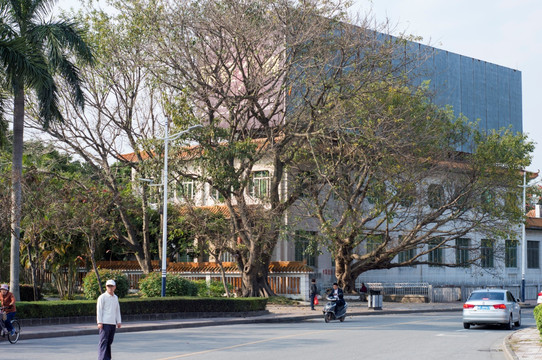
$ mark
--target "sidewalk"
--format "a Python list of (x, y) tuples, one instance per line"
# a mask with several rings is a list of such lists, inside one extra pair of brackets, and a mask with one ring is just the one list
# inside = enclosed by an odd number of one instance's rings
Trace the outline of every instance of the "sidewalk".
[[(322, 306), (318, 306), (316, 311), (311, 311), (307, 304), (298, 306), (278, 305), (268, 305), (266, 314), (256, 316), (238, 317), (200, 318), (148, 321), (132, 321), (123, 323), (118, 332), (130, 332), (210, 326), (253, 323), (264, 323), (297, 322), (312, 319), (323, 319), (321, 310)], [(459, 302), (449, 303), (410, 303), (406, 304), (390, 302), (383, 303), (383, 310), (377, 310), (367, 309), (367, 302), (359, 302), (349, 301), (348, 315), (369, 316), (389, 314), (432, 312), (460, 312), (463, 304)], [(537, 328), (527, 328), (515, 332), (506, 337), (503, 345), (507, 358), (511, 360), (529, 360), (542, 359), (542, 345)], [(97, 334), (96, 324), (92, 323), (28, 326), (22, 328), (20, 341), (43, 338), (86, 335), (93, 335)], [(528, 309), (532, 309), (534, 305), (526, 304)]]
[(527, 360), (542, 359), (542, 345), (540, 333), (536, 327), (530, 327), (530, 328), (519, 330), (506, 337), (504, 342), (505, 348), (505, 353), (510, 360)]

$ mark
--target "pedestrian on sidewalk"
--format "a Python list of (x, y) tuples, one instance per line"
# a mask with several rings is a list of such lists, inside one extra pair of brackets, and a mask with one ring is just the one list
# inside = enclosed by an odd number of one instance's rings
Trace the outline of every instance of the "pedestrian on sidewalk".
[(310, 294), (309, 292), (311, 306), (311, 310), (315, 310), (315, 299), (319, 292), (316, 284), (316, 280), (315, 279), (311, 279)]
[(121, 328), (121, 319), (120, 306), (118, 298), (115, 294), (116, 284), (114, 280), (111, 279), (106, 281), (106, 292), (99, 296), (97, 303), (97, 321), (99, 332), (99, 339), (98, 360), (111, 360), (111, 345), (113, 342), (116, 328)]
[(360, 295), (360, 301), (365, 301), (367, 300), (367, 296), (368, 290), (365, 284), (363, 283), (362, 283), (359, 291)]

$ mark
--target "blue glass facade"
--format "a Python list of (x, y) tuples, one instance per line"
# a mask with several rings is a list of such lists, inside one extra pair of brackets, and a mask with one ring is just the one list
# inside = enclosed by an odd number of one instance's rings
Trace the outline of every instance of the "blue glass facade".
[(471, 121), (479, 120), (481, 128), (488, 130), (511, 126), (514, 132), (522, 132), (522, 109), (521, 72), (519, 71), (465, 56), (419, 44), (415, 44), (413, 48), (418, 47), (417, 51), (429, 57), (421, 66), (419, 74), (421, 80), (430, 80), (430, 90), (435, 94), (434, 102), (439, 105), (452, 105), (456, 116), (462, 114)]

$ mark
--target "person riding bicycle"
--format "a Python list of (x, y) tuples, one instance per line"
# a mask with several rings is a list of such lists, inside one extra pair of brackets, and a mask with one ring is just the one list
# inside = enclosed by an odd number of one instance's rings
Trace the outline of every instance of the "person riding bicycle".
[(16, 314), (15, 298), (13, 294), (9, 292), (9, 288), (7, 284), (2, 284), (0, 287), (0, 305), (2, 306), (2, 310), (6, 313), (6, 319), (4, 322), (7, 331), (9, 331), (12, 336), (15, 335), (15, 331), (12, 326), (11, 322)]

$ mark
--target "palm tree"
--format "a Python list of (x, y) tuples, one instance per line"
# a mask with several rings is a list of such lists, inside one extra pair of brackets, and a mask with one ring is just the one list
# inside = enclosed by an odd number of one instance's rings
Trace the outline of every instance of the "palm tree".
[(84, 39), (84, 31), (76, 22), (65, 20), (45, 20), (57, 0), (0, 0), (0, 38), (3, 42), (0, 46), (0, 59), (7, 87), (14, 99), (13, 116), (13, 147), (12, 178), (11, 233), (10, 283), (12, 292), (19, 298), (19, 270), (21, 202), (21, 189), (23, 142), (25, 107), (25, 93), (32, 91), (38, 103), (39, 117), (45, 128), (52, 121), (63, 121), (58, 104), (58, 90), (54, 76), (59, 75), (65, 79), (78, 105), (82, 108), (84, 104), (84, 99), (78, 67), (72, 62), (77, 59), (84, 63), (91, 63), (93, 59), (92, 52)]

